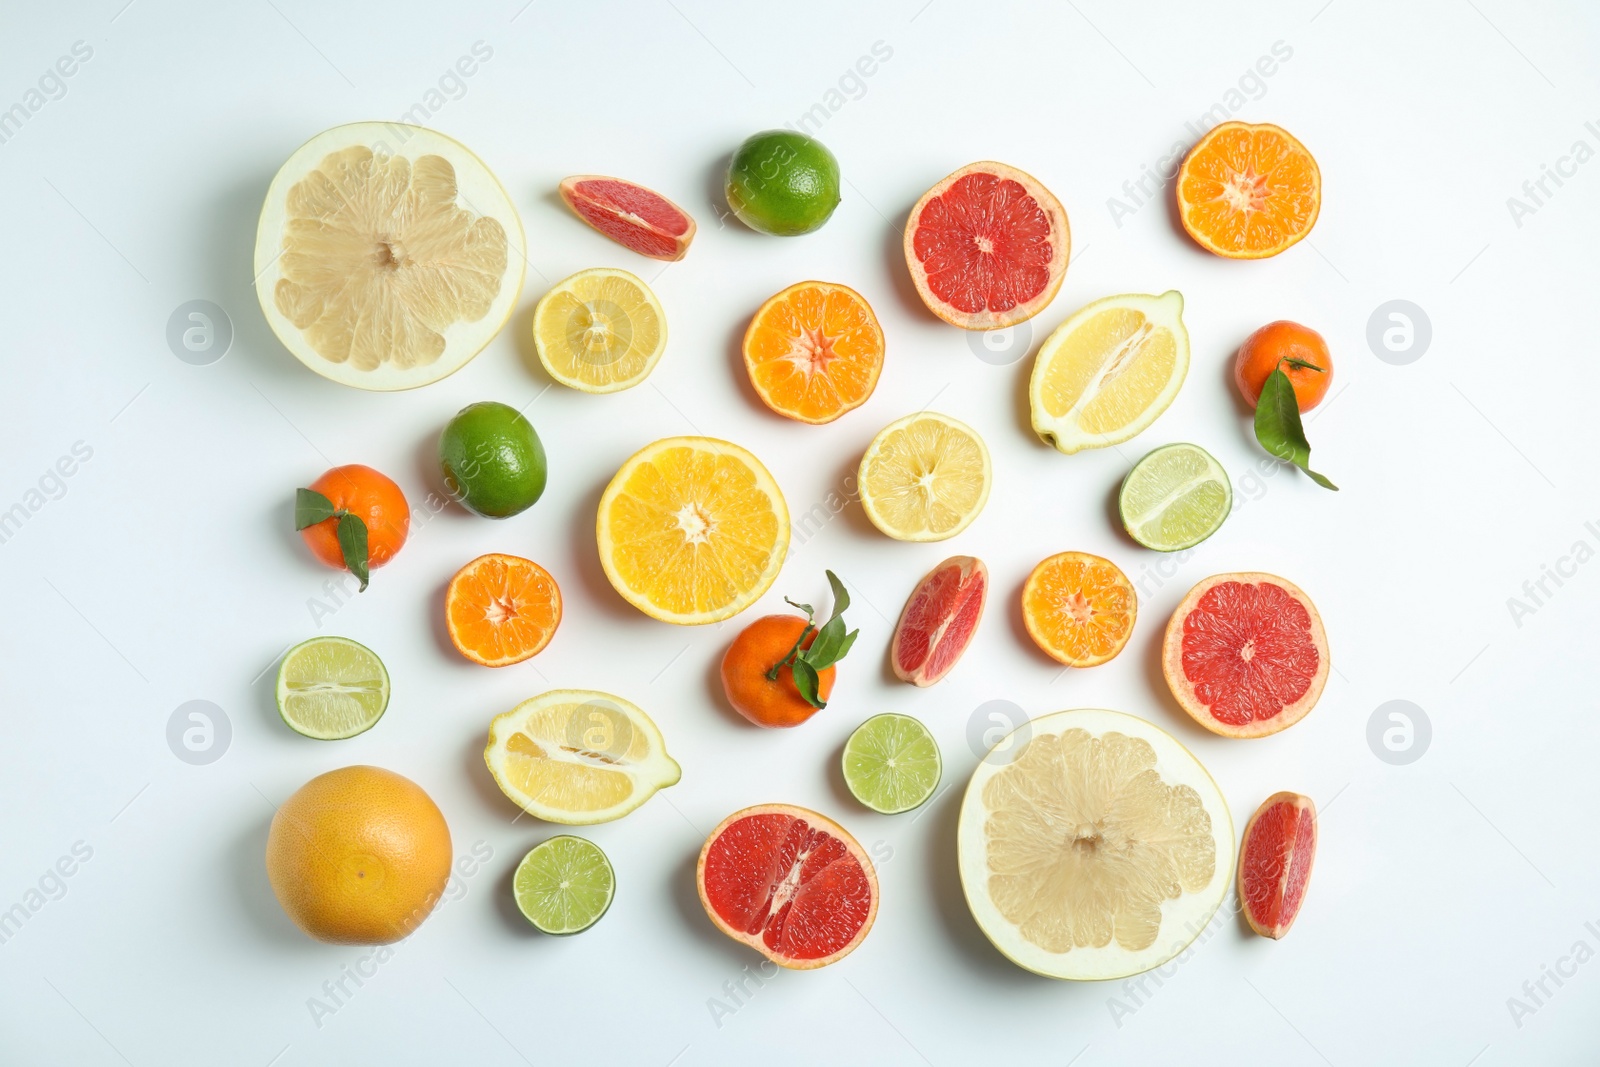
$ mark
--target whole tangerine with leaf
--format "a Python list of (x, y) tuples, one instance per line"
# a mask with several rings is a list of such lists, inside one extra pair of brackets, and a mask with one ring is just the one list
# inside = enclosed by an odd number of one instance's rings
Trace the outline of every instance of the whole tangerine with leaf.
[(370, 466), (351, 464), (330, 469), (308, 487), (296, 490), (295, 525), (315, 557), (330, 567), (347, 570), (359, 579), (362, 592), (368, 587), (370, 569), (384, 565), (398, 553), (408, 537), (410, 512), (405, 496), (396, 483)]
[(1309, 467), (1310, 447), (1299, 415), (1321, 403), (1332, 381), (1333, 365), (1328, 347), (1321, 335), (1307, 326), (1281, 319), (1261, 327), (1246, 338), (1235, 357), (1234, 380), (1244, 398), (1255, 408), (1254, 427), (1258, 442), (1271, 454), (1298, 466), (1321, 487), (1337, 491), (1337, 485)]
[(816, 626), (813, 606), (785, 600), (805, 615), (775, 614), (756, 620), (738, 635), (724, 656), (720, 672), (725, 693), (733, 708), (757, 726), (773, 728), (798, 726), (826, 706), (835, 682), (835, 664), (846, 655), (860, 631), (847, 631), (843, 613), (851, 603), (847, 590), (832, 571), (826, 571), (834, 599), (832, 614), (822, 626)]

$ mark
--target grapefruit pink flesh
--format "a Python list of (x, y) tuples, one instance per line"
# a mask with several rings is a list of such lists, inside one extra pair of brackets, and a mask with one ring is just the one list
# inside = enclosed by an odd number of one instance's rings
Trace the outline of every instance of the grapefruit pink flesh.
[(606, 236), (640, 254), (653, 258), (672, 261), (683, 258), (695, 233), (694, 220), (673, 202), (646, 188), (621, 179), (599, 176), (575, 176), (562, 180), (560, 194), (569, 207), (586, 223)]
[(984, 609), (988, 584), (988, 572), (982, 561), (970, 556), (954, 556), (940, 563), (918, 583), (901, 614), (891, 644), (892, 667), (897, 677), (919, 687), (931, 686), (951, 671), (972, 640)]
[(1315, 806), (1310, 798), (1293, 792), (1280, 792), (1267, 799), (1245, 827), (1237, 884), (1248, 924), (1260, 935), (1280, 939), (1293, 924), (1303, 902), (1314, 862), (1317, 835)]

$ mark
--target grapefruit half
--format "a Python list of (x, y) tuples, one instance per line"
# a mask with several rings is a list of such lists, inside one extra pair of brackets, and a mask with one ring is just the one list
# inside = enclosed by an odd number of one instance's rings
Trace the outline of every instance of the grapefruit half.
[(637, 253), (660, 260), (674, 261), (683, 259), (696, 232), (696, 223), (682, 208), (654, 191), (622, 179), (597, 175), (578, 175), (563, 179), (558, 190), (566, 205), (590, 227)]
[(744, 809), (727, 817), (708, 837), (697, 863), (697, 885), (703, 906), (716, 927), (730, 937), (752, 947), (782, 967), (811, 970), (835, 962), (855, 949), (870, 931), (878, 906), (879, 887), (873, 866), (858, 842), (836, 822), (803, 807), (768, 803)]
[(982, 561), (970, 556), (953, 556), (938, 565), (920, 580), (901, 613), (891, 643), (891, 666), (898, 678), (922, 688), (933, 684), (949, 673), (971, 642), (983, 612), (989, 580), (987, 569)]
[(1252, 816), (1245, 829), (1240, 851), (1238, 888), (1242, 910), (1252, 930), (1261, 935), (1278, 940), (1288, 932), (1301, 907), (1311, 874), (1317, 841), (1316, 811), (1311, 798), (1286, 790), (1270, 796)]

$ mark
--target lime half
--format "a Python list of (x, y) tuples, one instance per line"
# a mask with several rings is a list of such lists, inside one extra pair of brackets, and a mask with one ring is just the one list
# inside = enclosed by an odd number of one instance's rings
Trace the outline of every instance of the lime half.
[(937, 744), (925, 726), (915, 718), (898, 714), (880, 714), (869, 719), (856, 729), (845, 745), (842, 762), (845, 781), (852, 794), (869, 809), (886, 814), (896, 814), (914, 809), (926, 801), (935, 791), (941, 776), (942, 762)]
[(527, 853), (514, 873), (513, 890), (518, 907), (531, 924), (545, 933), (563, 935), (578, 933), (593, 925), (606, 913), (613, 899), (615, 887), (613, 868), (603, 851), (589, 840), (569, 835), (560, 835), (543, 841)]
[(1119, 512), (1125, 529), (1140, 545), (1160, 551), (1174, 551), (1192, 547), (1217, 532), (1233, 506), (1231, 484), (1226, 472), (1208, 452), (1194, 444), (1178, 443), (1159, 448), (1145, 455), (1126, 476), (1119, 495)]
[(329, 740), (349, 738), (370, 729), (383, 715), (390, 698), (390, 678), (380, 658), (367, 647), (346, 638), (329, 636), (312, 638), (288, 650), (277, 675), (276, 698), (281, 717), (294, 731), (312, 739)]

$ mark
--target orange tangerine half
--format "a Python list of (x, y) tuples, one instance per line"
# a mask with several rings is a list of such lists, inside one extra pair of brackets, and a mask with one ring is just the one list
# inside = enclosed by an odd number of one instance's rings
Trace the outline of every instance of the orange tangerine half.
[(1116, 565), (1101, 557), (1083, 552), (1063, 552), (1045, 559), (1032, 571), (1022, 591), (1022, 608), (1026, 628), (1041, 650), (1056, 660), (1073, 667), (1089, 667), (1103, 663), (1117, 655), (1129, 640), (1137, 614), (1137, 597), (1131, 583)]
[(1282, 252), (1308, 235), (1320, 212), (1321, 174), (1313, 156), (1297, 139), (1278, 126), (1229, 121), (1212, 128), (1189, 152), (1177, 173), (1176, 192), (1181, 221), (1188, 233), (1203, 247), (1221, 257), (1245, 259), (1267, 258)]
[(885, 350), (883, 334), (872, 308), (860, 294), (847, 286), (808, 280), (789, 287), (766, 301), (754, 316), (743, 340), (743, 354), (753, 387), (766, 405), (778, 414), (814, 425), (830, 422), (862, 404), (873, 392), (881, 371)]
[(557, 583), (545, 569), (530, 560), (507, 554), (486, 554), (466, 564), (450, 581), (446, 594), (446, 621), (451, 640), (466, 659), (485, 666), (499, 667), (521, 662), (541, 652), (549, 643), (562, 617), (562, 598)]

